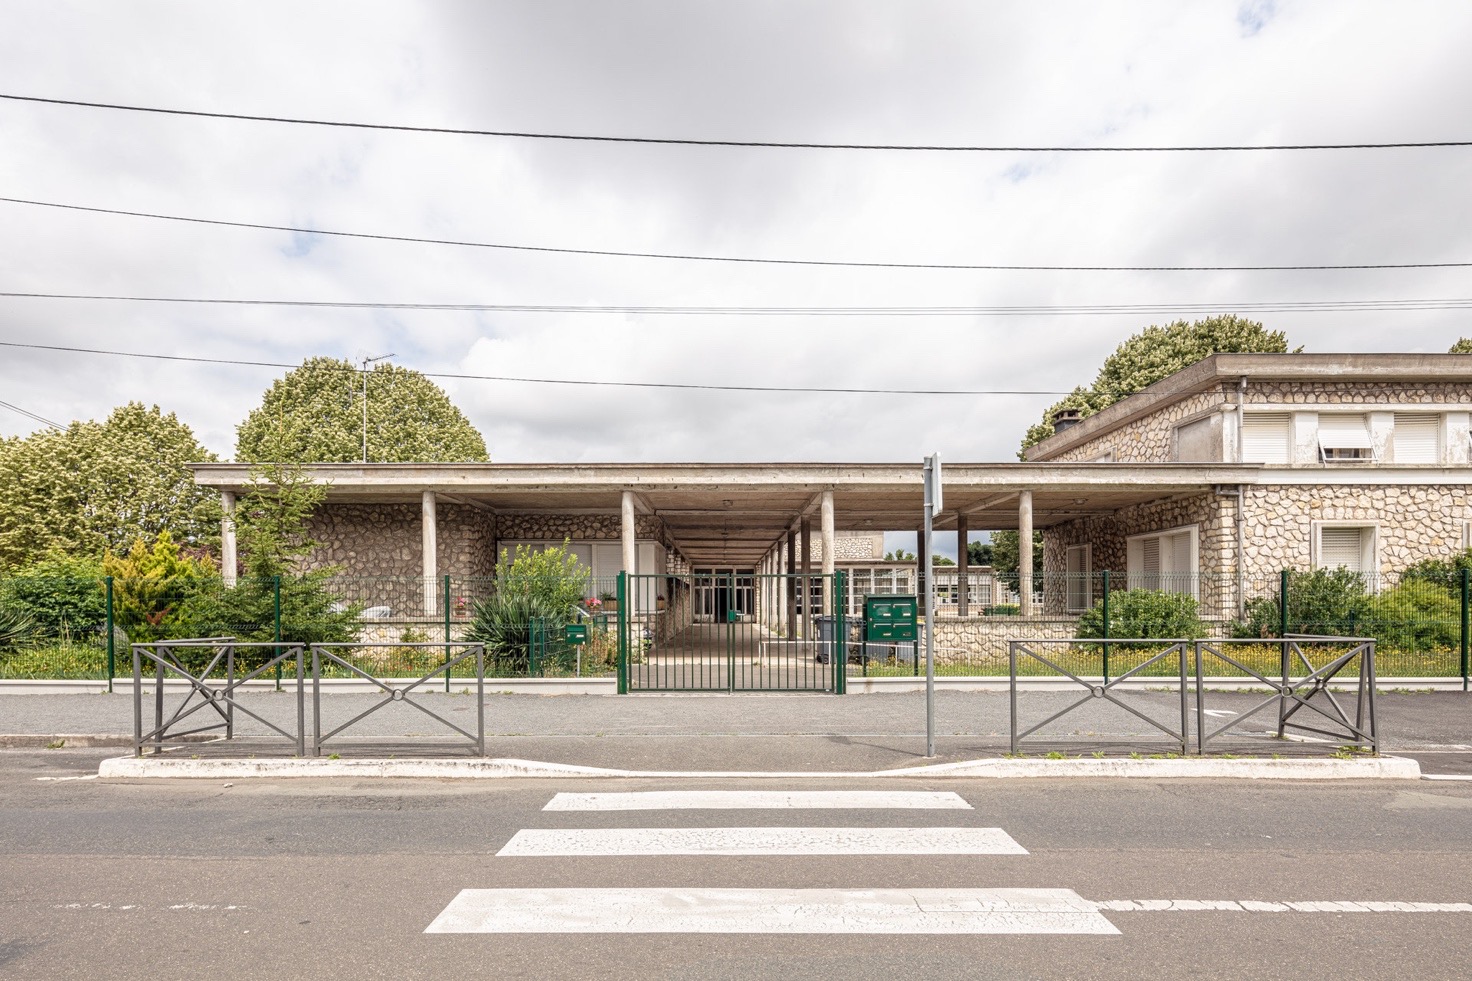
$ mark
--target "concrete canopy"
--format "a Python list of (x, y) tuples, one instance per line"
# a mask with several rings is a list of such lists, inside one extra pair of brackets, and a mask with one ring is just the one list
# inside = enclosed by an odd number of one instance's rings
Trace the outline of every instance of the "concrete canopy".
[[(816, 517), (822, 492), (833, 491), (836, 529), (868, 531), (909, 530), (922, 522), (921, 464), (770, 463), (766, 464), (360, 464), (318, 464), (307, 469), (313, 481), (326, 485), (332, 503), (414, 503), (428, 489), (447, 502), (471, 504), (497, 513), (591, 513), (619, 515), (623, 491), (633, 491), (637, 511), (661, 518), (680, 550), (694, 566), (753, 566), (804, 517)], [(1161, 499), (1207, 493), (1218, 487), (1257, 483), (1260, 464), (944, 464), (944, 509), (935, 527), (954, 530), (959, 515), (976, 531), (1017, 528), (1019, 493), (1032, 491), (1035, 528)], [(249, 488), (250, 465), (209, 463), (191, 465), (198, 485), (239, 494)]]

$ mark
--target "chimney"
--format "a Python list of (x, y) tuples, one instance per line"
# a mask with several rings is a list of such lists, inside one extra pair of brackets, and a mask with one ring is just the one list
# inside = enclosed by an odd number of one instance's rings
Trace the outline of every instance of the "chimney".
[(1071, 408), (1064, 408), (1056, 411), (1052, 417), (1052, 421), (1055, 434), (1063, 432), (1081, 422), (1082, 418), (1080, 410)]

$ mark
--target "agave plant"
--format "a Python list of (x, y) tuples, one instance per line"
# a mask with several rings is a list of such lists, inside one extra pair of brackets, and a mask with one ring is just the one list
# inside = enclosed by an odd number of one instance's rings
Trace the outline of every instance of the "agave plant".
[(525, 672), (530, 664), (529, 651), (533, 621), (537, 622), (555, 636), (561, 635), (562, 625), (570, 620), (569, 610), (544, 598), (523, 592), (499, 591), (491, 598), (475, 605), (473, 619), (466, 632), (465, 640), (485, 644), (487, 660), (496, 663), (497, 668), (515, 673)]
[(19, 649), (29, 646), (34, 639), (35, 625), (29, 616), (17, 609), (0, 607), (0, 651)]

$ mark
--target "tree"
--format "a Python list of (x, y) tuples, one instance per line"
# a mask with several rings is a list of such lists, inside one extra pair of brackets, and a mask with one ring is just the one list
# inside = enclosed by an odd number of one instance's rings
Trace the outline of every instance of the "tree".
[[(1019, 540), (1019, 532), (1015, 530), (998, 530), (991, 534), (993, 573), (1012, 589), (1018, 588), (1020, 555)], [(1033, 575), (1035, 584), (1041, 584), (1043, 573), (1043, 546), (1041, 532), (1034, 532), (1033, 555)]]
[[(289, 462), (355, 462), (363, 459), (364, 373), (348, 361), (313, 357), (275, 382), (264, 394), (262, 402), (237, 428), (236, 459), (243, 462), (266, 462), (274, 453)], [(484, 462), (489, 459), (483, 439), (441, 389), (421, 373), (382, 362), (367, 373), (367, 459), (372, 462)]]
[(1447, 353), (1454, 354), (1472, 354), (1472, 338), (1468, 338), (1464, 337), (1455, 342), (1449, 349)]
[(98, 559), (107, 551), (127, 548), (138, 537), (150, 543), (165, 529), (184, 547), (210, 550), (218, 545), (220, 511), (217, 495), (195, 485), (188, 463), (215, 460), (174, 415), (133, 401), (114, 410), (104, 422), (73, 422), (66, 430), (41, 432), (0, 445), (0, 570), (16, 570), (53, 552)]
[(179, 613), (185, 602), (207, 580), (216, 574), (209, 557), (197, 558), (182, 553), (165, 529), (151, 546), (139, 538), (125, 555), (108, 554), (103, 560), (102, 572), (114, 580), (114, 618), (133, 643), (146, 643), (189, 635), (188, 627), (180, 621)]
[(917, 561), (917, 556), (913, 553), (909, 552), (902, 548), (886, 553), (883, 561), (898, 561), (896, 562)]
[(1269, 331), (1260, 323), (1229, 314), (1193, 322), (1177, 321), (1165, 326), (1151, 326), (1124, 341), (1103, 363), (1093, 383), (1087, 388), (1079, 387), (1044, 412), (1042, 421), (1028, 429), (1022, 444), (1024, 450), (1053, 435), (1052, 416), (1060, 408), (1075, 408), (1086, 417), (1188, 366), (1216, 353), (1288, 353), (1286, 335), (1279, 331)]
[(989, 542), (967, 542), (968, 563), (972, 566), (990, 566), (994, 564), (993, 545)]

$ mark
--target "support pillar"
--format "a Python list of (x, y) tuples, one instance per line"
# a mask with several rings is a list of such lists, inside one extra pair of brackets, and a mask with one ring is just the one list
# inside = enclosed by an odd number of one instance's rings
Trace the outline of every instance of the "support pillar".
[(823, 577), (823, 600), (822, 611), (824, 615), (833, 616), (837, 614), (834, 604), (833, 575), (835, 571), (836, 554), (835, 541), (835, 521), (833, 497), (832, 491), (822, 491), (820, 506), (821, 536), (821, 569)]
[(967, 515), (959, 514), (957, 521), (957, 568), (958, 572), (957, 617), (967, 617), (969, 613), (969, 557), (968, 544), (969, 532)]
[(1025, 616), (1033, 614), (1033, 499), (1031, 490), (1022, 490), (1019, 495), (1019, 565), (1018, 563), (1020, 613)]
[(621, 501), (621, 528), (622, 568), (626, 576), (628, 583), (625, 599), (630, 612), (636, 612), (640, 604), (638, 581), (633, 578), (637, 572), (637, 546), (634, 492), (623, 490)]
[(796, 531), (790, 528), (786, 535), (786, 577), (784, 581), (784, 593), (786, 633), (789, 640), (796, 637), (797, 583), (794, 577), (796, 570)]
[(812, 524), (810, 518), (803, 518), (801, 522), (801, 574), (800, 585), (802, 620), (802, 636), (805, 641), (812, 637), (812, 621), (811, 600), (812, 594), (810, 577), (812, 572), (811, 556), (812, 548)]
[(437, 561), (437, 503), (435, 491), (425, 490), (422, 494), (422, 550), (423, 610), (425, 617), (437, 614), (439, 591)]
[(235, 515), (236, 495), (229, 491), (221, 491), (222, 514), (221, 529), (221, 573), (226, 586), (233, 587), (237, 582), (237, 567), (238, 563)]

